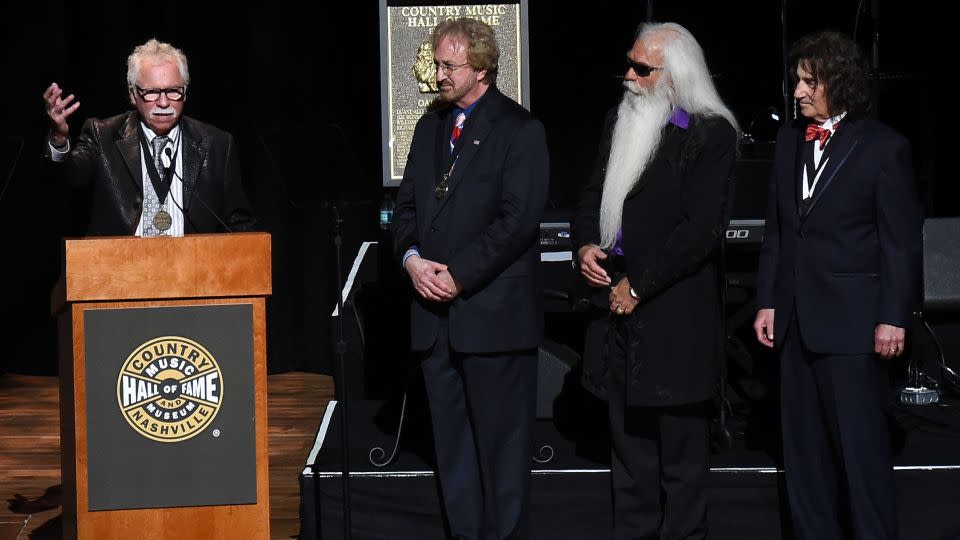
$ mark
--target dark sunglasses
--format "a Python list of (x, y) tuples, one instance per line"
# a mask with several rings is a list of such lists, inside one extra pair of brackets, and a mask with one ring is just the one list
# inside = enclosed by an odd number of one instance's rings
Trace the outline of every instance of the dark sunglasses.
[(628, 69), (632, 69), (638, 77), (646, 77), (650, 75), (653, 71), (659, 71), (664, 69), (664, 67), (655, 67), (649, 66), (645, 64), (632, 61), (631, 59), (627, 58), (626, 62)]

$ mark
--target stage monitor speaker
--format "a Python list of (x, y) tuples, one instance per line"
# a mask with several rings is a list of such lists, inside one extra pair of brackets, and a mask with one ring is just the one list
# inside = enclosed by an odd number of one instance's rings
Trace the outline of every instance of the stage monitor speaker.
[(934, 218), (926, 219), (923, 226), (923, 268), (924, 312), (960, 312), (960, 275), (958, 271), (960, 262), (960, 217), (951, 217), (947, 218)]
[(538, 362), (537, 401), (536, 418), (541, 419), (553, 419), (553, 407), (555, 398), (559, 395), (563, 387), (564, 379), (579, 359), (579, 355), (572, 349), (564, 345), (547, 340), (546, 339), (538, 349)]

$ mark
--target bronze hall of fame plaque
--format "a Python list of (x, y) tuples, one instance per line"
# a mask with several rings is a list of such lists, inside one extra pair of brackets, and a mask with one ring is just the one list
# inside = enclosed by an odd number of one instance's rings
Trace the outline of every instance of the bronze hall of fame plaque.
[(529, 86), (527, 17), (527, 0), (490, 4), (432, 4), (414, 5), (409, 1), (381, 0), (380, 14), (381, 90), (381, 142), (384, 186), (396, 187), (402, 179), (416, 123), (438, 96), (430, 35), (434, 27), (443, 20), (466, 17), (480, 19), (493, 27), (501, 53), (496, 85), (504, 94), (529, 109)]

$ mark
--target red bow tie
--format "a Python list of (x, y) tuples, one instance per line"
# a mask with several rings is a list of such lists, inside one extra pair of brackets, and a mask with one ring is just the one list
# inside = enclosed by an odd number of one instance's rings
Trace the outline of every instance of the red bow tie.
[(824, 149), (826, 142), (832, 134), (832, 130), (813, 124), (808, 124), (806, 128), (805, 137), (805, 141), (809, 142), (815, 139), (819, 139), (820, 143), (820, 150)]

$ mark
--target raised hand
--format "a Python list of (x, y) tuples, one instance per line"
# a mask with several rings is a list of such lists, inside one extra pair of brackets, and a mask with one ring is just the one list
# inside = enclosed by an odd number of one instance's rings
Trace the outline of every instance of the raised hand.
[(75, 97), (72, 93), (65, 98), (62, 98), (63, 90), (54, 82), (47, 88), (43, 94), (46, 112), (51, 122), (50, 141), (55, 147), (61, 147), (66, 145), (69, 137), (69, 127), (67, 121), (70, 116), (78, 109), (80, 102), (78, 101), (74, 102)]

